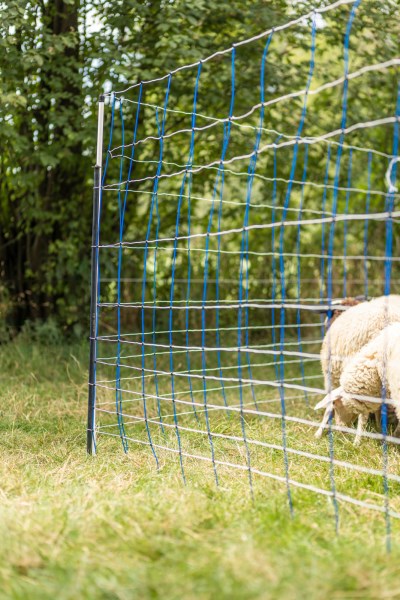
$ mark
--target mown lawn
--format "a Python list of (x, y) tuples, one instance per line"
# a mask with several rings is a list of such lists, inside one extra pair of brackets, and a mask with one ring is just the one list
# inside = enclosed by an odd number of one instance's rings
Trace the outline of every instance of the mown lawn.
[[(220, 487), (216, 488), (209, 464), (191, 459), (185, 459), (187, 485), (184, 487), (176, 455), (170, 458), (161, 454), (159, 472), (147, 446), (132, 446), (126, 457), (115, 440), (102, 438), (97, 457), (87, 457), (85, 447), (86, 394), (86, 347), (47, 347), (26, 341), (0, 346), (0, 598), (36, 599), (102, 599), (163, 598), (400, 599), (400, 529), (395, 519), (392, 520), (392, 552), (389, 556), (385, 549), (385, 516), (340, 502), (340, 534), (336, 536), (331, 500), (300, 489), (293, 493), (294, 517), (290, 518), (285, 485), (263, 478), (255, 479), (254, 502), (249, 493), (247, 476), (219, 466)], [(355, 450), (345, 435), (338, 441), (339, 458), (355, 461), (356, 452), (362, 465), (378, 462), (377, 442), (367, 442)], [(368, 477), (354, 472), (343, 479), (343, 492), (350, 492), (364, 476), (369, 499), (382, 503), (382, 487), (380, 481), (368, 487)], [(311, 482), (327, 473), (319, 473), (320, 465), (308, 461), (290, 463), (296, 477)], [(312, 432), (298, 427), (295, 440), (298, 448), (316, 450)], [(389, 463), (395, 471), (398, 456), (390, 451)], [(393, 507), (399, 509), (395, 487), (391, 491)], [(259, 425), (249, 419), (248, 427), (254, 431)], [(273, 471), (274, 459), (270, 459), (269, 468)]]

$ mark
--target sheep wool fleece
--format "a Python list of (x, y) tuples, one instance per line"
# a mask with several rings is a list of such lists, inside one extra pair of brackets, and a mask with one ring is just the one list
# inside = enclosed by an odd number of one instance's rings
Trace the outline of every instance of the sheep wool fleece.
[(340, 377), (348, 362), (358, 351), (381, 332), (384, 328), (392, 323), (400, 322), (400, 295), (389, 295), (380, 297), (370, 301), (363, 302), (351, 307), (332, 323), (325, 336), (321, 350), (321, 362), (326, 390), (333, 389), (339, 386)]
[(340, 379), (340, 384), (343, 391), (343, 400), (347, 408), (352, 408), (357, 414), (364, 414), (378, 411), (381, 403), (353, 398), (355, 394), (368, 396), (380, 400), (382, 396), (382, 390), (386, 387), (386, 396), (388, 403), (393, 405), (398, 418), (400, 413), (400, 323), (395, 323), (382, 330), (376, 337), (363, 347), (347, 365)]

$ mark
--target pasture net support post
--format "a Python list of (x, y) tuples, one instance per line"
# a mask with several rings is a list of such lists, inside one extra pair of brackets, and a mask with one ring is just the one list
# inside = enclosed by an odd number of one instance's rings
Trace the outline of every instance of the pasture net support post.
[(87, 450), (88, 454), (96, 454), (95, 414), (96, 396), (96, 344), (98, 315), (99, 249), (99, 228), (101, 192), (102, 151), (103, 143), (104, 105), (104, 96), (100, 95), (98, 105), (98, 121), (97, 142), (96, 163), (94, 169), (93, 210), (92, 233), (91, 272), (91, 293), (90, 316), (90, 339), (89, 372), (88, 409), (87, 434)]

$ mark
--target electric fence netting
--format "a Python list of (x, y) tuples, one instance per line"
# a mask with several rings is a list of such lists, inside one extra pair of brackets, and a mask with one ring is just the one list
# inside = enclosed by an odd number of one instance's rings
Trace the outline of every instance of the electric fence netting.
[[(385, 387), (382, 383), (382, 420), (376, 427), (371, 421), (362, 433), (361, 445), (353, 446), (357, 428), (339, 424), (331, 409), (324, 438), (315, 438), (322, 415), (313, 408), (328, 391), (320, 363), (321, 345), (333, 317), (340, 324), (336, 299), (350, 298), (368, 299), (397, 292), (400, 281), (398, 235), (400, 216), (396, 178), (399, 137), (400, 102), (398, 41), (375, 26), (370, 7), (359, 0), (338, 0), (193, 64), (180, 66), (168, 74), (107, 94), (100, 100), (99, 145), (95, 175), (88, 451), (104, 444), (122, 443), (123, 450), (149, 452), (158, 468), (170, 459), (177, 461), (185, 481), (198, 466), (222, 485), (235, 475), (248, 482), (251, 492), (286, 494), (290, 513), (305, 495), (325, 496), (337, 528), (341, 512), (374, 510), (389, 538), (392, 526), (400, 515), (400, 464), (396, 438), (389, 424)], [(331, 47), (332, 31), (340, 29), (342, 45)], [(102, 149), (102, 110), (108, 127)]]

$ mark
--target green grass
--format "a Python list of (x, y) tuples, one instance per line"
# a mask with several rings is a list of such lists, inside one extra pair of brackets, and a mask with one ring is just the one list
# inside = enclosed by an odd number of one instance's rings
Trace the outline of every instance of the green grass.
[[(86, 349), (77, 347), (48, 347), (20, 342), (0, 347), (0, 598), (37, 599), (77, 599), (186, 598), (373, 599), (400, 598), (400, 528), (393, 518), (392, 555), (385, 552), (385, 528), (383, 515), (340, 502), (340, 535), (335, 534), (331, 499), (302, 490), (293, 490), (294, 518), (290, 519), (285, 486), (262, 477), (254, 479), (254, 502), (249, 493), (247, 474), (219, 467), (220, 487), (216, 488), (210, 463), (192, 459), (183, 460), (188, 483), (183, 486), (177, 456), (160, 452), (160, 469), (157, 473), (148, 447), (132, 444), (128, 456), (123, 455), (118, 440), (101, 437), (97, 457), (85, 456), (86, 382)], [(337, 468), (337, 482), (342, 492), (382, 504), (382, 483), (379, 478)], [(380, 468), (381, 454), (378, 442), (365, 440), (361, 448), (354, 449), (348, 436), (341, 435), (335, 443), (336, 458)], [(326, 487), (330, 473), (318, 462), (291, 455), (290, 468), (292, 478)], [(311, 429), (297, 424), (287, 430), (292, 447), (320, 454), (326, 453), (328, 440), (314, 441)], [(280, 443), (280, 422), (247, 418), (248, 435), (273, 443)], [(254, 449), (251, 460), (271, 472), (282, 473), (282, 452)], [(223, 441), (215, 444), (217, 457), (245, 461), (241, 445)], [(187, 433), (181, 437), (186, 450), (206, 455), (210, 451), (200, 435)], [(238, 420), (214, 416), (213, 429), (223, 432), (237, 431)], [(163, 436), (155, 424), (151, 432), (168, 446), (176, 443), (173, 428)], [(397, 474), (397, 453), (390, 448), (389, 459), (390, 471)], [(399, 510), (396, 487), (391, 486), (392, 508)]]

